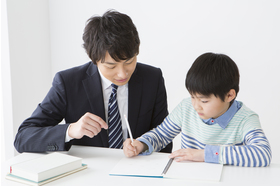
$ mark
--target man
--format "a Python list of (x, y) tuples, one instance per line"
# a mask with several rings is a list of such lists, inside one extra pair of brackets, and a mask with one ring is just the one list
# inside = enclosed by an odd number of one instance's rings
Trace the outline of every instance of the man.
[[(38, 106), (30, 117), (23, 122), (19, 128), (14, 144), (18, 152), (31, 152), (60, 151), (69, 150), (72, 145), (81, 145), (101, 147), (122, 148), (123, 141), (129, 137), (127, 131), (124, 115), (127, 115), (133, 137), (136, 138), (160, 124), (168, 114), (167, 107), (166, 92), (161, 70), (157, 68), (142, 64), (137, 62), (137, 58), (140, 42), (136, 28), (129, 16), (115, 11), (107, 11), (102, 17), (96, 16), (89, 19), (84, 31), (83, 37), (85, 50), (92, 61), (80, 66), (59, 72), (55, 76), (50, 90), (43, 101)], [(165, 152), (171, 152), (172, 148), (172, 142), (166, 148), (161, 151)], [(59, 124), (64, 119), (66, 124)]]

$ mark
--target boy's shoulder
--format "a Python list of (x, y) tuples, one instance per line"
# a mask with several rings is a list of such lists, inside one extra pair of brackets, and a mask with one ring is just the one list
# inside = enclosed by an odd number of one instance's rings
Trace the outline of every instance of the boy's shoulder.
[(194, 111), (195, 111), (192, 105), (191, 98), (192, 97), (187, 97), (189, 98), (185, 98), (182, 100), (181, 101), (172, 112), (175, 113), (179, 113), (184, 115), (188, 115), (192, 113), (192, 115)]
[(235, 114), (231, 121), (231, 123), (239, 123), (239, 125), (244, 125), (243, 127), (247, 128), (244, 126), (246, 125), (247, 127), (260, 128), (260, 123), (258, 114), (246, 106), (243, 102), (239, 101), (238, 101), (241, 106), (240, 108)]
[(241, 131), (239, 131), (243, 134), (241, 135), (244, 136), (250, 131), (261, 128), (261, 126), (258, 114), (246, 106), (243, 102), (239, 101), (237, 102), (239, 102), (241, 106), (240, 108), (236, 113), (230, 122), (230, 125), (233, 126), (238, 126)]
[(192, 106), (191, 97), (186, 97), (188, 98), (184, 98), (179, 104), (180, 108), (181, 107), (187, 108)]
[(238, 102), (240, 106), (240, 108), (236, 114), (247, 116), (252, 115), (257, 115), (257, 113), (252, 110), (248, 107), (241, 101), (238, 101)]

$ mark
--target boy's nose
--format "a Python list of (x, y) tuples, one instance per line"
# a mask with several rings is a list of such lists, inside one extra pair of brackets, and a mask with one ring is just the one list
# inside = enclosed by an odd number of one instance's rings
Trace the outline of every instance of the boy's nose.
[(195, 110), (200, 110), (201, 108), (200, 104), (199, 104), (196, 100), (193, 104)]

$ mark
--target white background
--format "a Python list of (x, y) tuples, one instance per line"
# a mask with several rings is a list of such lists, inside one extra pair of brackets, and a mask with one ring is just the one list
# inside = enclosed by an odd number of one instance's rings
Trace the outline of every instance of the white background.
[[(7, 15), (2, 12), (9, 19), (1, 23), (2, 31), (8, 27), (8, 31), (3, 36), (9, 40), (1, 43), (3, 56), (1, 56), (2, 96), (6, 95), (2, 103), (3, 123), (1, 137), (5, 145), (1, 149), (5, 148), (4, 160), (14, 155), (13, 139), (19, 126), (23, 120), (30, 116), (36, 107), (43, 99), (50, 87), (54, 74), (58, 71), (86, 63), (89, 59), (82, 47), (82, 34), (87, 19), (94, 15), (102, 15), (107, 9), (114, 9), (130, 16), (138, 30), (141, 42), (138, 61), (162, 68), (168, 95), (169, 112), (171, 112), (182, 99), (189, 96), (184, 84), (186, 74), (193, 61), (201, 54), (207, 52), (223, 53), (229, 55), (238, 65), (240, 72), (240, 90), (237, 99), (259, 114), (261, 124), (271, 144), (273, 153), (273, 162), (280, 162), (279, 138), (280, 124), (279, 120), (280, 102), (280, 80), (279, 76), (280, 62), (279, 58), (280, 50), (280, 3), (276, 0), (183, 0), (179, 1), (149, 0), (123, 0), (113, 1), (105, 0), (99, 1), (85, 0), (7, 0)], [(175, 140), (175, 150), (180, 147), (179, 141)], [(5, 0), (0, 0), (4, 4), (5, 6)], [(5, 52), (3, 48), (10, 49)]]

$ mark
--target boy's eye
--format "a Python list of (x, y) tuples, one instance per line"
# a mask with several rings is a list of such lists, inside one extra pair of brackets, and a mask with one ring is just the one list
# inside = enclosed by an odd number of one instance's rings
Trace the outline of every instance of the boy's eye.
[(202, 101), (202, 103), (207, 103), (209, 101)]

